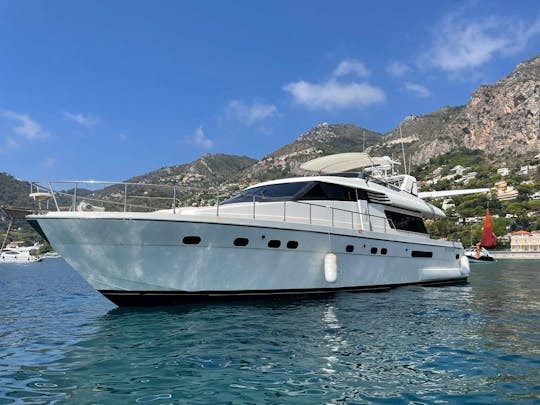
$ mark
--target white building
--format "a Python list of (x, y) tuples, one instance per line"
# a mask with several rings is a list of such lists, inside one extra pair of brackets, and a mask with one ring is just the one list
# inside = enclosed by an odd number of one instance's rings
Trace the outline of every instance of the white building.
[(510, 172), (508, 168), (505, 167), (497, 169), (497, 174), (501, 175), (503, 177), (509, 175)]

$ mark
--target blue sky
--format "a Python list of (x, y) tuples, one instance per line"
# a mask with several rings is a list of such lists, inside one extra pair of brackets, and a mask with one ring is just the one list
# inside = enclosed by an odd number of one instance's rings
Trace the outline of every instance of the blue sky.
[(479, 84), (492, 83), (512, 71), (516, 64), (540, 53), (540, 3), (536, 0), (496, 1), (236, 1), (0, 1), (0, 170), (24, 179), (85, 179), (120, 180), (165, 166), (190, 162), (204, 153), (228, 153), (261, 158), (320, 122), (350, 123), (383, 133), (395, 127), (406, 115), (428, 113), (444, 105), (463, 105)]

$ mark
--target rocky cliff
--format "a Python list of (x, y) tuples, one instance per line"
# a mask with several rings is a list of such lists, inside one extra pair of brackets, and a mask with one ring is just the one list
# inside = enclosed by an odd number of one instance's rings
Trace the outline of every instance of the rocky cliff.
[(372, 154), (399, 154), (401, 135), (407, 145), (407, 157), (411, 159), (413, 165), (427, 162), (429, 159), (460, 147), (483, 150), (491, 158), (504, 158), (512, 156), (538, 153), (540, 149), (540, 55), (518, 65), (512, 73), (492, 85), (482, 85), (472, 94), (469, 101), (465, 106), (453, 107), (445, 107), (426, 115), (407, 117), (394, 129), (387, 134), (382, 142), (370, 149)]

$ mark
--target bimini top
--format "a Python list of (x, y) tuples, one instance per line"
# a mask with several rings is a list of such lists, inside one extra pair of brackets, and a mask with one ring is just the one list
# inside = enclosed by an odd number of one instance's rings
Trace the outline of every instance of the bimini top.
[(372, 157), (366, 153), (345, 153), (329, 155), (317, 158), (304, 163), (299, 167), (302, 169), (322, 173), (334, 173), (354, 171), (361, 171), (366, 168), (380, 166), (387, 166), (400, 163), (392, 161), (389, 157)]

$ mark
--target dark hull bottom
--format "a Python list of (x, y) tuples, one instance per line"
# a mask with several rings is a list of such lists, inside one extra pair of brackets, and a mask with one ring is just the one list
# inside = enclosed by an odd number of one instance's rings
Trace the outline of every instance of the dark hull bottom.
[(479, 258), (477, 258), (473, 256), (467, 256), (469, 260), (471, 263), (480, 262), (491, 262), (495, 261), (493, 257), (489, 256), (488, 257), (482, 256)]
[(130, 306), (157, 306), (215, 302), (247, 300), (274, 299), (297, 297), (313, 297), (340, 292), (380, 292), (407, 285), (433, 286), (456, 285), (467, 284), (467, 277), (464, 278), (404, 284), (374, 286), (352, 287), (322, 289), (288, 290), (266, 291), (211, 291), (195, 292), (177, 291), (134, 291), (102, 290), (98, 291), (115, 304), (121, 307)]

